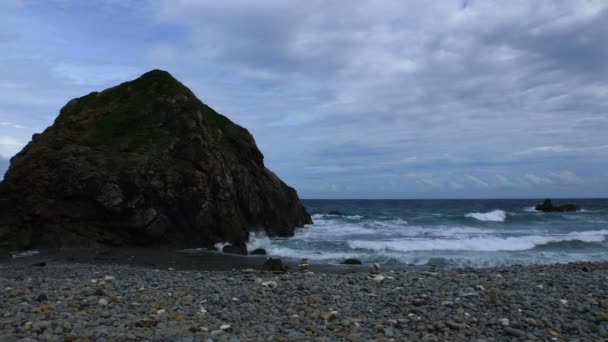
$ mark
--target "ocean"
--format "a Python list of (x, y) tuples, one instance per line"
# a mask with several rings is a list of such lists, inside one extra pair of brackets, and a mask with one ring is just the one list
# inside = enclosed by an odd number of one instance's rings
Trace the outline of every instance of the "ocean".
[[(484, 267), (502, 265), (544, 263), (564, 263), (576, 261), (608, 261), (608, 199), (556, 199), (553, 204), (574, 203), (581, 211), (572, 212), (545, 213), (534, 210), (534, 204), (542, 203), (542, 199), (502, 200), (302, 200), (315, 223), (298, 229), (293, 238), (269, 238), (258, 235), (252, 237), (248, 248), (264, 247), (270, 254), (284, 258), (307, 258), (312, 261), (337, 264), (346, 258), (356, 258), (366, 263), (374, 262), (386, 265), (434, 265), (446, 267)], [(327, 214), (332, 210), (339, 211), (342, 215)]]

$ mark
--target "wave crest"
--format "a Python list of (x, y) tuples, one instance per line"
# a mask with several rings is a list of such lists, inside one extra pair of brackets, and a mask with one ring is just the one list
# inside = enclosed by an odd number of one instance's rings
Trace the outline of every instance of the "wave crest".
[(502, 210), (497, 209), (486, 213), (471, 213), (465, 214), (465, 217), (472, 218), (476, 219), (480, 221), (501, 222), (505, 221), (507, 217), (507, 213), (506, 212)]

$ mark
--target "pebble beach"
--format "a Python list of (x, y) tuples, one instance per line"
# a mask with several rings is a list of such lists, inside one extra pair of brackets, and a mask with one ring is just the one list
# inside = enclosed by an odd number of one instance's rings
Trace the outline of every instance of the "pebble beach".
[(34, 259), (16, 262), (3, 262), (0, 266), (0, 341), (335, 341), (515, 341), (528, 340), (551, 341), (608, 341), (608, 263), (583, 263), (485, 268), (442, 269), (424, 268), (393, 270), (374, 269), (369, 274), (370, 264), (337, 272), (317, 272), (313, 264), (304, 273), (292, 268), (290, 272), (279, 274), (252, 267), (229, 270), (181, 270), (170, 267), (155, 268), (124, 264), (71, 262), (55, 260), (33, 264)]

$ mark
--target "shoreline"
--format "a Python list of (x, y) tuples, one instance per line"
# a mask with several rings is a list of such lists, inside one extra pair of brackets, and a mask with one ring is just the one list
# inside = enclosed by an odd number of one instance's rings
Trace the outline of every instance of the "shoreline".
[[(29, 256), (13, 258), (10, 253), (6, 253), (0, 257), (0, 264), (17, 264), (25, 266), (42, 262), (63, 262), (72, 264), (109, 265), (119, 265), (158, 269), (166, 269), (171, 268), (175, 270), (194, 271), (223, 271), (240, 270), (249, 268), (261, 271), (264, 263), (268, 257), (279, 258), (292, 272), (297, 270), (299, 260), (288, 258), (282, 258), (270, 255), (250, 255), (244, 256), (203, 249), (187, 250), (156, 249), (132, 247), (104, 247), (95, 249), (71, 248), (59, 249), (44, 249), (36, 250), (40, 253)], [(352, 265), (332, 264), (309, 261), (311, 267), (315, 272), (326, 273), (340, 273), (367, 272), (371, 264)], [(420, 266), (392, 266), (386, 269), (414, 269)]]
[[(89, 262), (68, 262), (65, 255), (42, 254), (0, 263), (0, 338), (31, 338), (35, 340), (106, 341), (121, 340), (180, 341), (203, 341), (209, 338), (215, 341), (298, 340), (308, 341), (423, 340), (433, 341), (456, 340), (508, 341), (515, 340), (570, 340), (593, 341), (608, 339), (608, 262), (583, 262), (566, 264), (501, 266), (488, 268), (432, 269), (425, 267), (397, 270), (381, 269), (382, 279), (370, 279), (367, 264), (342, 272), (326, 272), (312, 263), (309, 275), (293, 271), (298, 269), (290, 266), (291, 272), (278, 274), (251, 267), (251, 261), (262, 262), (264, 257), (221, 256), (219, 261), (208, 255), (205, 263), (178, 264), (181, 257), (167, 258), (167, 253), (157, 253), (156, 257), (165, 261), (154, 265), (138, 265), (140, 255), (131, 250), (129, 263), (116, 264), (111, 259), (120, 255), (103, 253), (107, 260), (99, 260), (91, 253)], [(226, 259), (242, 261), (227, 270)], [(180, 269), (184, 267), (204, 265), (205, 269)], [(46, 257), (45, 266), (32, 266)]]

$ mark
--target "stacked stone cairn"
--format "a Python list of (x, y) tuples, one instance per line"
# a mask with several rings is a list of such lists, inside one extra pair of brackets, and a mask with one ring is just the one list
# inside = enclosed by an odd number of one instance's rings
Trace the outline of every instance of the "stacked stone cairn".
[(370, 268), (368, 279), (373, 280), (380, 282), (383, 280), (384, 280), (384, 276), (381, 275), (380, 270), (380, 266), (376, 263), (374, 263)]
[(298, 267), (299, 272), (304, 274), (309, 272), (310, 270), (310, 266), (308, 260), (309, 259), (303, 258), (305, 259), (301, 259), (299, 264)]

